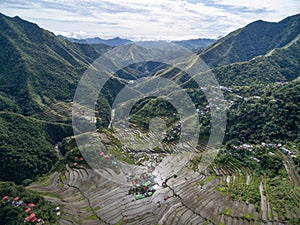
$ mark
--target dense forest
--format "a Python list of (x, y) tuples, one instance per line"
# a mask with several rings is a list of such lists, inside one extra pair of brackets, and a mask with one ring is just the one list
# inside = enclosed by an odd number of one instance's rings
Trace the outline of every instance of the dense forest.
[(273, 143), (284, 143), (290, 141), (300, 144), (300, 107), (298, 103), (300, 100), (300, 81), (295, 81), (287, 84), (273, 84), (263, 88), (259, 89), (261, 93), (258, 97), (255, 93), (255, 91), (251, 97), (251, 91), (248, 90), (246, 99), (240, 99), (235, 103), (232, 106), (228, 113), (228, 127), (226, 140), (237, 140), (242, 143), (258, 143), (262, 142)]
[(19, 184), (26, 181), (27, 183), (36, 179), (36, 177), (49, 172), (58, 160), (57, 154), (54, 149), (54, 144), (67, 136), (71, 136), (72, 132), (71, 127), (68, 125), (59, 124), (41, 121), (35, 119), (22, 116), (22, 115), (10, 113), (0, 113), (0, 150), (0, 179), (3, 181), (13, 181)]

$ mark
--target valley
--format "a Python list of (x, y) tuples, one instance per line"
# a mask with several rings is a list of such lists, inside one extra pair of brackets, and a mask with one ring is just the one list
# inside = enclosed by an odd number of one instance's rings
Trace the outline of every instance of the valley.
[[(111, 51), (117, 51), (120, 44), (124, 44), (125, 53), (124, 62), (143, 58), (147, 54), (161, 54), (162, 49), (149, 49), (125, 39), (113, 39), (108, 42), (99, 39), (78, 40), (55, 35), (37, 25), (17, 17), (10, 17), (0, 14), (0, 200), (0, 220), (8, 225), (40, 223), (23, 221), (31, 214), (26, 213), (28, 206), (16, 206), (14, 199), (18, 196), (26, 203), (35, 204), (34, 212), (37, 218), (42, 218), (45, 224), (206, 224), (222, 225), (247, 224), (300, 224), (300, 35), (300, 14), (291, 16), (277, 23), (256, 21), (217, 40), (209, 39), (190, 40), (172, 43), (189, 49), (193, 57), (200, 57), (210, 68), (196, 74), (203, 78), (212, 72), (220, 86), (200, 86), (187, 71), (180, 70), (181, 64), (191, 68), (195, 62), (192, 57), (175, 65), (153, 61), (139, 62), (120, 69), (110, 76), (95, 100), (93, 109), (83, 102), (74, 112), (74, 96), (82, 76), (90, 70), (97, 71), (97, 60)], [(112, 106), (127, 85), (132, 92), (135, 82), (149, 78), (167, 80), (191, 98), (198, 123), (190, 123), (190, 117), (180, 118), (181, 111), (165, 99), (146, 94), (132, 105), (126, 121), (121, 121), (121, 132), (117, 131), (118, 111)], [(224, 133), (224, 139), (219, 150), (209, 145), (213, 125), (211, 121), (220, 106), (224, 106), (226, 129), (218, 126), (217, 132)], [(193, 125), (200, 132), (196, 143), (181, 140), (180, 136), (191, 135)], [(214, 105), (206, 95), (210, 91), (216, 96), (219, 90), (223, 93), (219, 105)], [(88, 100), (93, 99), (93, 88), (83, 94)], [(205, 165), (206, 158), (217, 153), (211, 164)], [(122, 60), (109, 64), (118, 68)], [(90, 112), (92, 116), (85, 116), (84, 111)], [(175, 90), (174, 86), (168, 84), (167, 88)], [(167, 93), (170, 100), (173, 93)], [(77, 119), (80, 126), (74, 126)], [(100, 68), (102, 72), (107, 68)]]

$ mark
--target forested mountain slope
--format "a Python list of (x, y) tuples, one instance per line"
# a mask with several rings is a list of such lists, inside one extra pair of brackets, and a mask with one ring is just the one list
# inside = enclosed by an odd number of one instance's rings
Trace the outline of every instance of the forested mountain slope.
[(257, 56), (266, 54), (274, 48), (280, 48), (288, 44), (300, 33), (300, 14), (291, 16), (277, 23), (267, 22), (261, 20), (251, 23), (244, 27), (232, 32), (219, 40), (217, 42), (200, 53), (201, 58), (210, 66), (214, 67), (228, 64), (236, 62), (240, 62), (247, 61)]
[[(91, 62), (99, 56), (95, 49), (88, 45), (74, 43), (58, 38), (52, 33), (40, 28), (35, 24), (23, 20), (18, 17), (11, 18), (0, 14), (0, 88), (0, 92), (5, 93), (1, 99), (7, 105), (11, 105), (12, 111), (18, 111), (25, 114), (31, 114), (43, 109), (52, 101), (56, 100), (67, 101), (71, 100), (78, 81), (85, 70)], [(10, 102), (7, 97), (13, 101), (14, 102)]]

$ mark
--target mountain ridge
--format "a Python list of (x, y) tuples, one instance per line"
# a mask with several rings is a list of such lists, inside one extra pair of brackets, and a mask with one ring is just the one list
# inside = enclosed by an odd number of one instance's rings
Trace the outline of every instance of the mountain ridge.
[(256, 56), (248, 61), (240, 62), (236, 62), (228, 65), (224, 65), (219, 67), (213, 68), (212, 72), (213, 71), (221, 84), (230, 86), (233, 85), (248, 85), (256, 81), (266, 84), (270, 83), (291, 81), (297, 79), (300, 74), (300, 35), (299, 35), (289, 43), (282, 47), (273, 49), (265, 55)]
[[(29, 114), (36, 110), (43, 108), (43, 101), (59, 99), (71, 100), (74, 91), (78, 81), (81, 76), (90, 63), (94, 61), (100, 55), (95, 49), (90, 46), (71, 42), (57, 38), (53, 33), (40, 28), (35, 24), (23, 20), (18, 17), (11, 18), (0, 14), (0, 27), (2, 28), (0, 34), (0, 45), (4, 47), (0, 49), (0, 60), (2, 65), (4, 65), (0, 71), (0, 92), (3, 92), (15, 99), (24, 113)], [(47, 99), (42, 99), (44, 95)]]
[(214, 44), (199, 53), (200, 57), (210, 66), (213, 67), (220, 66), (236, 62), (240, 62), (247, 61), (257, 56), (265, 54), (275, 48), (280, 48), (292, 41), (300, 32), (300, 13), (286, 18), (277, 23), (273, 22), (267, 22), (260, 20), (251, 23), (242, 28), (239, 29), (232, 32), (220, 39)]
[(62, 39), (68, 40), (72, 42), (84, 44), (91, 44), (89, 45), (102, 44), (107, 45), (113, 47), (124, 44), (127, 44), (133, 42), (130, 40), (117, 37), (109, 39), (103, 39), (98, 37), (90, 38), (82, 38), (82, 39), (66, 37), (62, 35), (58, 35), (56, 36)]
[(68, 40), (72, 42), (86, 44), (94, 45), (99, 44), (104, 44), (109, 46), (114, 47), (125, 44), (135, 43), (158, 42), (168, 42), (180, 45), (181, 46), (191, 50), (199, 50), (204, 48), (216, 42), (216, 40), (215, 39), (205, 38), (189, 39), (185, 40), (173, 41), (166, 41), (162, 40), (154, 41), (134, 41), (117, 37), (110, 39), (103, 39), (98, 37), (90, 38), (85, 38), (81, 39), (71, 38), (60, 35), (57, 37)]

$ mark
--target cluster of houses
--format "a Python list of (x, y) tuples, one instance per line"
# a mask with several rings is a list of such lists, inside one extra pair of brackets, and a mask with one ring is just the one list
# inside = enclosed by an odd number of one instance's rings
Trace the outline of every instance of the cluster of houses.
[[(219, 110), (221, 109), (219, 103), (223, 103), (228, 111), (234, 103), (234, 101), (232, 100), (227, 100), (222, 98), (224, 97), (221, 97), (219, 91), (216, 91), (220, 88), (222, 91), (226, 91), (233, 94), (236, 98), (247, 100), (247, 98), (243, 98), (245, 97), (233, 93), (233, 90), (234, 89), (223, 86), (215, 87), (216, 86), (211, 86), (211, 91), (215, 94), (214, 98), (210, 99), (215, 101), (215, 105), (212, 101), (210, 104), (211, 105), (206, 105), (203, 110), (197, 109), (196, 110), (198, 114), (203, 115), (210, 112), (212, 110)], [(201, 90), (205, 93), (207, 90), (207, 88), (202, 87)], [(257, 97), (259, 96), (254, 96)]]
[[(82, 163), (86, 160), (82, 157), (74, 157), (73, 167), (76, 167), (80, 165), (80, 163)], [(112, 155), (107, 154), (103, 151), (99, 151), (99, 153), (100, 157), (104, 159), (105, 160), (109, 159), (111, 156)], [(116, 164), (114, 161), (113, 164)]]
[(242, 144), (244, 145), (234, 146), (235, 149), (240, 150), (244, 150), (253, 151), (254, 145), (246, 144)]
[(99, 152), (100, 156), (101, 156), (105, 159), (108, 159), (109, 157), (109, 155), (104, 153), (105, 152), (101, 151)]
[(229, 88), (225, 86), (220, 86), (220, 89), (224, 91), (224, 90), (229, 92), (232, 93), (233, 92), (232, 88)]
[(149, 173), (144, 173), (138, 176), (133, 174), (127, 176), (128, 181), (131, 181), (132, 185), (133, 186), (129, 188), (128, 195), (134, 195), (136, 200), (142, 199), (146, 197), (152, 196), (152, 195), (155, 191), (154, 187), (153, 189), (154, 184), (155, 184), (153, 175)]
[[(264, 148), (268, 147), (272, 149), (280, 149), (284, 154), (289, 155), (293, 158), (296, 158), (296, 156), (295, 152), (284, 147), (281, 143), (277, 144), (271, 144), (273, 143), (267, 144), (263, 142), (259, 145), (255, 145), (245, 144), (237, 146), (234, 146), (235, 149), (240, 150), (244, 150), (253, 151), (254, 147), (260, 147)], [(268, 154), (272, 156), (275, 155), (274, 153), (270, 151)], [(252, 158), (257, 162), (259, 162), (259, 160), (255, 158)]]
[(13, 198), (12, 198), (8, 196), (4, 196), (2, 199), (2, 202), (7, 203), (11, 202), (11, 204), (15, 207), (20, 207), (27, 215), (24, 219), (24, 223), (33, 223), (36, 225), (41, 225), (45, 224), (45, 223), (42, 218), (38, 218), (35, 213), (31, 212), (34, 210), (32, 210), (36, 205), (32, 203), (27, 204), (20, 200), (18, 196)]
[[(158, 162), (149, 162), (147, 166), (147, 172), (145, 172), (139, 175), (133, 174), (135, 173), (127, 174), (126, 173), (127, 181), (132, 183), (132, 187), (128, 190), (128, 195), (132, 195), (134, 196), (136, 200), (143, 199), (152, 196), (158, 187), (159, 186), (163, 188), (164, 188), (168, 187), (167, 183), (169, 179), (173, 178), (177, 178), (177, 175), (173, 175), (163, 181), (161, 185), (160, 185), (155, 181), (156, 175), (155, 177), (152, 173), (157, 165)], [(165, 196), (164, 200), (166, 201), (169, 197)]]
[[(101, 166), (109, 168), (114, 170), (115, 171), (119, 171), (120, 169), (118, 162), (115, 159), (112, 155), (101, 150), (94, 150), (93, 148), (92, 153), (93, 160), (97, 160), (97, 163), (101, 161)], [(86, 164), (86, 158), (84, 158), (81, 156), (76, 156), (73, 158), (71, 158), (71, 163), (69, 164), (71, 168), (76, 169), (76, 168), (81, 169), (83, 168), (81, 166)], [(89, 156), (90, 158), (91, 160), (91, 156)], [(73, 161), (73, 165), (72, 163)]]
[(79, 163), (84, 161), (84, 158), (83, 157), (77, 158), (79, 157), (74, 157), (74, 159), (73, 166), (76, 167), (80, 164)]
[(206, 105), (203, 110), (201, 110), (198, 108), (197, 107), (196, 111), (198, 114), (203, 115), (210, 112), (210, 105)]
[(101, 151), (100, 150), (99, 154), (102, 159), (106, 160), (111, 159), (107, 162), (109, 162), (109, 166), (110, 166), (115, 169), (118, 169), (118, 164), (114, 159), (114, 157), (110, 154), (105, 154), (105, 152)]
[(151, 162), (147, 167), (147, 172), (145, 172), (139, 175), (133, 174), (135, 173), (128, 174), (126, 175), (127, 179), (127, 181), (132, 183), (132, 188), (131, 186), (128, 192), (128, 195), (134, 195), (136, 200), (142, 199), (151, 196), (155, 191), (156, 190), (152, 187), (155, 185), (155, 176), (152, 175), (152, 172), (155, 168), (155, 163)]
[(289, 155), (293, 158), (296, 158), (296, 156), (294, 152), (290, 150), (285, 148), (286, 147), (281, 147), (281, 150), (284, 154)]
[[(241, 99), (245, 100), (246, 101), (249, 99), (253, 98), (254, 99), (259, 99), (262, 97), (258, 96), (253, 96), (248, 98), (246, 97), (241, 96), (237, 94), (234, 94), (235, 97)], [(231, 88), (226, 87), (224, 86), (220, 86), (221, 90), (226, 91), (232, 93), (233, 93), (233, 89)], [(232, 105), (234, 102), (235, 101), (227, 101)], [(230, 109), (230, 106), (229, 107)]]
[(175, 140), (175, 137), (179, 135), (181, 130), (182, 125), (182, 121), (179, 121), (176, 125), (172, 127), (172, 128), (169, 132), (165, 133), (164, 141), (171, 141)]

